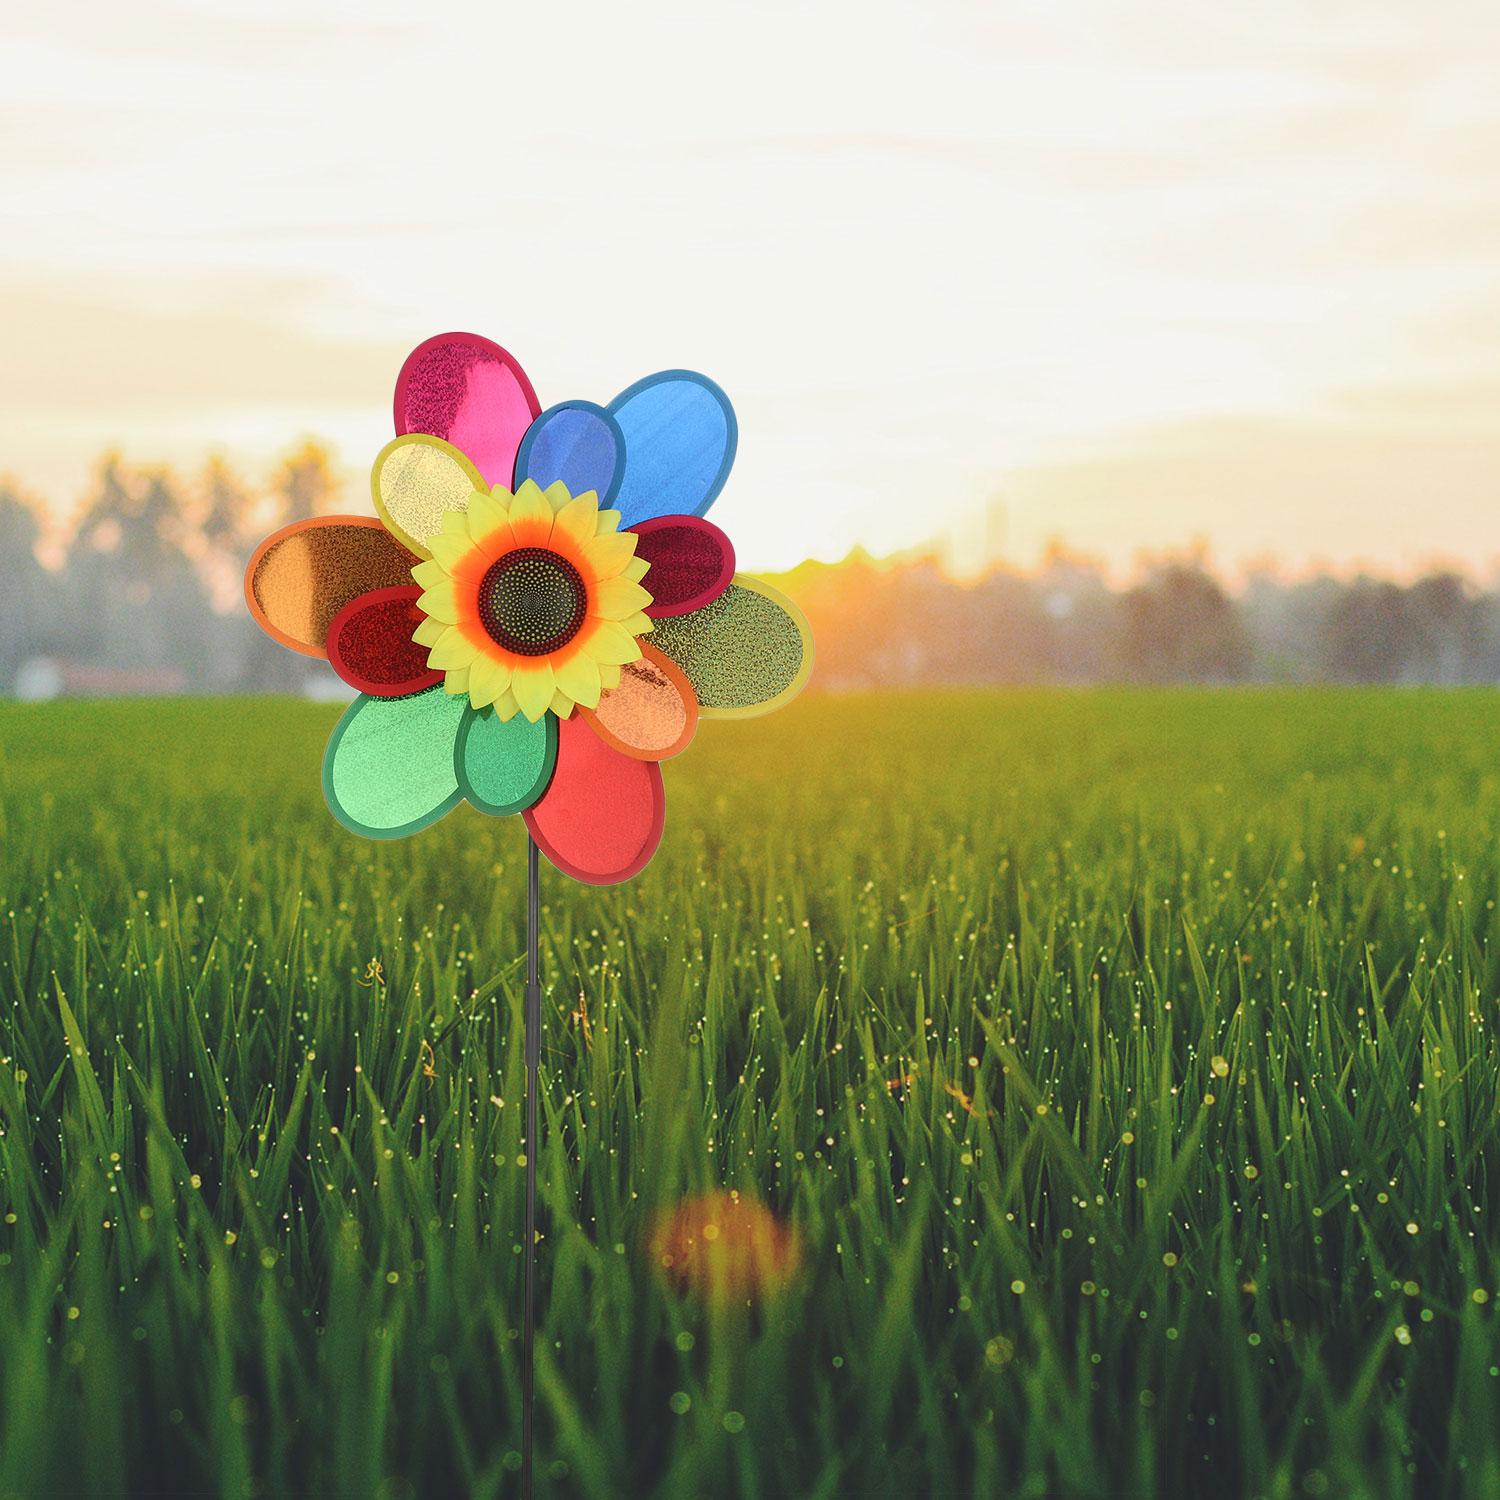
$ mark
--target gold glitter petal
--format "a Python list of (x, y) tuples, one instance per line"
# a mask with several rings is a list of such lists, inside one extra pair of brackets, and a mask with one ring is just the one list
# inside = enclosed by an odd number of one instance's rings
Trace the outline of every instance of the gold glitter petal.
[(377, 512), (396, 538), (422, 555), (427, 555), (429, 538), (442, 532), (446, 513), (465, 510), (472, 492), (483, 483), (478, 471), (458, 449), (440, 439), (422, 434), (407, 434), (386, 445), (377, 457), (372, 472), (372, 493)]

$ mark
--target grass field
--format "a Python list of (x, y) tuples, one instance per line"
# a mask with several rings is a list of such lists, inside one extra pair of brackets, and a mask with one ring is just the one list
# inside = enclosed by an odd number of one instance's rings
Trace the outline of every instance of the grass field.
[[(1109, 693), (812, 698), (764, 722), (710, 725), (668, 775), (668, 836), (643, 877), (614, 891), (575, 887), (544, 867), (543, 1333), (539, 1354), (540, 1493), (558, 1496), (1500, 1495), (1500, 1183), (1500, 926), (1500, 698), (1488, 693)], [(523, 828), (462, 810), (412, 841), (376, 847), (344, 834), (321, 807), (316, 763), (335, 711), (301, 703), (237, 701), (0, 707), (0, 1494), (509, 1495), (518, 1462)], [(646, 1246), (654, 1214), (711, 1185), (757, 1194), (795, 1226), (802, 1269), (779, 1293), (717, 1303), (661, 1281)]]

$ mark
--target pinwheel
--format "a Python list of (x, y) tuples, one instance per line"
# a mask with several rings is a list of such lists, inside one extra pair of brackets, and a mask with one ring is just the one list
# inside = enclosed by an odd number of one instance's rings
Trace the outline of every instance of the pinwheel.
[(279, 643), (327, 662), (359, 695), (335, 727), (323, 759), (323, 789), (332, 814), (351, 831), (380, 840), (415, 834), (464, 801), (488, 815), (522, 814), (528, 829), (528, 957), (525, 1015), (527, 1160), (523, 1460), (530, 1476), (534, 1305), (536, 1079), (539, 1051), (538, 850), (564, 874), (595, 885), (625, 881), (646, 866), (663, 837), (665, 805), (661, 763), (688, 747), (700, 718), (745, 718), (781, 707), (805, 686), (813, 661), (811, 633), (801, 612), (769, 584), (737, 572), (731, 540), (704, 515), (726, 484), (737, 446), (736, 416), (720, 387), (697, 373), (672, 369), (640, 379), (606, 405), (572, 399), (542, 411), (525, 372), (502, 347), (472, 334), (449, 333), (425, 341), (404, 362), (395, 387), (395, 439), (376, 456), (371, 479), (375, 516), (328, 516), (297, 522), (270, 535), (249, 559), (245, 593), (252, 616)]

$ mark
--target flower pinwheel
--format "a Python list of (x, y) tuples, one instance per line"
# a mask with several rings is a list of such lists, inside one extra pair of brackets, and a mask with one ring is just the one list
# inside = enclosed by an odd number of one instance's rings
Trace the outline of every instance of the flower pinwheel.
[(540, 850), (565, 874), (596, 885), (628, 880), (649, 861), (662, 836), (665, 804), (660, 762), (687, 748), (700, 717), (743, 718), (776, 709), (800, 691), (812, 668), (812, 639), (802, 612), (768, 584), (737, 572), (729, 538), (703, 516), (726, 482), (738, 442), (735, 414), (721, 389), (702, 375), (674, 369), (641, 379), (605, 406), (574, 399), (542, 411), (527, 376), (505, 349), (476, 335), (455, 333), (426, 340), (407, 358), (396, 383), (395, 438), (375, 459), (371, 482), (376, 516), (330, 516), (294, 523), (266, 538), (249, 561), (245, 595), (254, 618), (279, 643), (328, 662), (360, 695), (337, 723), (324, 756), (323, 785), (330, 809), (347, 828), (371, 838), (397, 838), (427, 827), (463, 800), (489, 814), (521, 813)]

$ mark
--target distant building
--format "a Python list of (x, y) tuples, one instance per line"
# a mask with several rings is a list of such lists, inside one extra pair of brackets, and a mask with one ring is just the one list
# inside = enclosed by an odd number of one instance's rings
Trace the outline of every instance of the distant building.
[(24, 701), (40, 701), (63, 697), (89, 697), (134, 695), (167, 696), (183, 693), (187, 687), (186, 675), (179, 669), (167, 667), (148, 667), (127, 669), (93, 665), (54, 657), (39, 656), (28, 659), (17, 670), (13, 685), (13, 696)]

